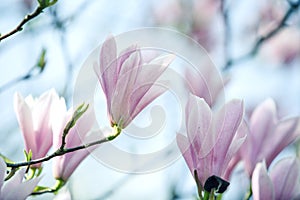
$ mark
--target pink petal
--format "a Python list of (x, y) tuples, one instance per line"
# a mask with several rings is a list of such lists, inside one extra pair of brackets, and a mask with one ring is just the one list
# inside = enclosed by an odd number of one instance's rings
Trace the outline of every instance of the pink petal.
[[(139, 73), (139, 70), (142, 65), (141, 62), (141, 54), (140, 49), (136, 49), (136, 47), (135, 46), (134, 50), (129, 50), (131, 51), (127, 52), (124, 54), (126, 59), (123, 59), (123, 63), (121, 59), (123, 58), (122, 56), (118, 57), (121, 58), (118, 60), (120, 65), (120, 71), (119, 73), (123, 75), (129, 72), (132, 73), (133, 69), (138, 68), (137, 73)], [(132, 82), (136, 82), (137, 76), (133, 76), (134, 81)], [(131, 49), (130, 46), (129, 49)]]
[(122, 74), (123, 73), (125, 73), (131, 68), (127, 69), (129, 68), (125, 69), (123, 68), (122, 67), (123, 63), (135, 52), (140, 50), (137, 50), (137, 46), (135, 45), (131, 45), (120, 53), (117, 59), (117, 72), (119, 75), (122, 68)]
[(285, 120), (278, 123), (276, 127), (274, 132), (272, 133), (272, 137), (268, 139), (266, 139), (267, 144), (266, 142), (265, 146), (271, 145), (274, 148), (263, 148), (262, 150), (262, 154), (265, 155), (267, 166), (269, 166), (275, 157), (286, 147), (297, 139), (300, 135), (300, 131), (299, 126), (300, 128), (299, 118), (293, 118), (291, 119)]
[(194, 169), (196, 169), (195, 156), (195, 155), (191, 146), (187, 138), (187, 137), (184, 136), (180, 134), (177, 134), (176, 136), (177, 144), (185, 160), (193, 176), (194, 174)]
[(252, 177), (252, 186), (253, 200), (263, 200), (263, 199), (267, 200), (271, 200), (275, 199), (273, 186), (270, 178), (268, 174), (267, 175), (266, 165), (262, 163), (258, 163), (255, 168)]
[[(214, 159), (214, 171), (215, 173), (219, 172), (220, 173), (228, 163), (235, 152), (243, 142), (245, 138), (245, 133), (242, 133), (236, 137), (235, 137), (237, 130), (241, 123), (243, 117), (244, 111), (243, 102), (239, 100), (232, 100), (223, 107), (216, 115), (214, 120), (213, 133), (214, 137), (212, 137), (214, 142), (216, 136), (217, 138), (217, 142), (215, 146), (213, 155)], [(235, 142), (234, 139), (240, 140), (233, 144), (231, 142)]]
[[(148, 90), (146, 92), (142, 97), (137, 103), (129, 115), (129, 117), (124, 122), (123, 126), (126, 127), (139, 113), (153, 101), (158, 97), (168, 90), (168, 87), (166, 87), (167, 83), (160, 81), (153, 85), (148, 89), (149, 88), (145, 88)], [(137, 101), (134, 99), (140, 95), (138, 94), (140, 94), (145, 92), (145, 89), (142, 87), (140, 87), (131, 94), (130, 100), (131, 106), (134, 106), (134, 103), (131, 101)], [(143, 87), (148, 87), (147, 85)]]
[(190, 92), (195, 95), (201, 98), (204, 98), (206, 102), (210, 105), (212, 105), (212, 100), (213, 102), (212, 96), (210, 92), (209, 87), (207, 80), (206, 81), (207, 76), (206, 72), (201, 72), (194, 70), (193, 70), (190, 68), (186, 68), (185, 75), (187, 83), (187, 86)]
[(53, 148), (55, 149), (59, 148), (61, 144), (61, 140), (62, 134), (66, 124), (70, 119), (72, 115), (71, 111), (67, 113), (67, 109), (66, 107), (65, 100), (62, 98), (58, 99), (56, 99), (53, 103), (52, 109), (51, 112), (51, 117), (53, 136)]
[(65, 156), (64, 165), (62, 169), (62, 174), (61, 178), (64, 180), (68, 180), (68, 179), (76, 169), (83, 160), (88, 156), (90, 152), (88, 150), (84, 149), (64, 155)]
[(33, 125), (33, 124), (31, 112), (29, 107), (22, 96), (18, 93), (15, 93), (14, 98), (14, 107), (21, 131), (24, 139), (26, 151), (29, 152), (30, 148), (34, 153), (37, 152), (34, 136)]
[[(75, 152), (69, 153), (59, 157), (55, 157), (53, 160), (53, 168), (52, 166), (53, 173), (54, 178), (61, 178), (66, 181), (71, 175), (78, 166), (89, 153), (90, 151), (95, 149), (98, 146), (95, 146), (88, 149), (90, 150), (80, 150)], [(95, 117), (93, 114), (93, 109), (89, 108), (81, 117), (76, 123), (75, 127), (71, 128), (66, 138), (66, 148), (70, 148), (82, 145), (85, 140), (89, 137), (89, 132), (91, 128), (94, 123)], [(73, 113), (71, 109), (68, 111), (60, 112), (60, 115), (64, 117), (54, 125), (55, 129), (53, 131), (54, 137), (58, 137), (54, 144), (59, 148), (61, 144), (61, 138), (62, 132), (67, 123), (70, 119)], [(65, 111), (65, 106), (64, 101), (60, 101), (61, 104), (56, 104), (59, 106), (56, 108), (63, 107)], [(95, 142), (96, 137), (93, 137), (93, 138)]]
[(231, 173), (233, 170), (235, 166), (236, 165), (230, 166), (230, 164), (233, 158), (239, 159), (235, 162), (237, 162), (241, 159), (239, 155), (237, 155), (239, 150), (246, 140), (248, 133), (248, 129), (246, 124), (245, 121), (242, 121), (242, 122), (236, 133), (230, 146), (225, 157), (223, 165), (228, 167), (223, 169), (225, 169), (222, 173), (222, 174), (225, 173), (224, 178), (227, 180), (229, 180)]
[(251, 175), (254, 169), (256, 161), (256, 156), (254, 156), (252, 152), (254, 151), (253, 148), (252, 136), (249, 129), (248, 125), (246, 121), (242, 121), (241, 125), (238, 130), (238, 132), (245, 132), (247, 135), (244, 142), (238, 152), (239, 156), (241, 156), (241, 160), (242, 158), (244, 162), (245, 169), (249, 177), (251, 177)]
[(123, 64), (122, 68), (132, 68), (126, 72), (126, 73), (119, 76), (117, 84), (114, 92), (112, 97), (111, 108), (112, 116), (115, 121), (113, 122), (120, 125), (125, 120), (130, 116), (129, 111), (130, 113), (130, 104), (129, 106), (130, 100), (130, 96), (135, 86), (135, 82), (137, 78), (139, 69), (140, 68), (139, 63), (140, 58), (138, 52), (136, 52), (131, 55)]
[(173, 55), (169, 55), (167, 56), (163, 56), (155, 59), (149, 64), (145, 64), (139, 67), (141, 68), (137, 77), (135, 87), (131, 95), (131, 104), (130, 113), (133, 115), (138, 115), (136, 114), (140, 113), (135, 111), (135, 107), (140, 103), (142, 98), (146, 95), (152, 86), (166, 69), (167, 69), (168, 65), (173, 61), (174, 57)]
[(10, 181), (6, 181), (2, 188), (2, 192), (5, 193), (10, 193), (8, 192), (14, 190), (14, 187), (20, 184), (21, 184), (22, 181), (24, 177), (25, 171), (25, 169), (23, 168), (16, 172), (16, 174), (10, 179), (8, 180)]
[(296, 188), (298, 181), (299, 183), (300, 173), (300, 164), (299, 160), (295, 157), (292, 158), (286, 158), (281, 160), (271, 169), (270, 176), (272, 181), (274, 185), (275, 195), (276, 199), (290, 199), (294, 196), (296, 191), (300, 188)]
[(36, 153), (36, 155), (33, 154), (33, 159), (43, 157), (48, 151), (52, 145), (52, 137), (53, 137), (51, 128), (50, 117), (50, 112), (53, 99), (58, 97), (54, 90), (50, 90), (50, 91), (45, 93), (41, 95), (37, 101), (32, 109), (32, 115), (34, 127), (36, 143), (39, 149), (39, 151), (32, 153)]
[(65, 167), (66, 161), (65, 163), (66, 158), (64, 154), (63, 156), (59, 156), (54, 158), (52, 161), (52, 167), (53, 177), (56, 179), (61, 179), (59, 178), (63, 177), (63, 172)]
[(211, 150), (214, 146), (215, 144), (214, 140), (209, 139), (212, 137), (210, 131), (212, 124), (212, 114), (210, 108), (206, 102), (202, 99), (194, 95), (190, 95), (189, 98), (188, 103), (186, 107), (186, 125), (189, 141), (192, 145), (195, 150), (198, 157), (201, 158), (205, 157)]
[[(253, 148), (253, 153), (254, 155), (258, 155), (264, 145), (262, 144), (265, 142), (265, 138), (270, 138), (273, 133), (274, 127), (277, 122), (276, 111), (276, 107), (275, 102), (271, 99), (267, 99), (258, 106), (257, 107), (254, 111), (251, 117), (250, 122), (250, 128), (252, 140), (253, 144), (255, 144), (255, 148)], [(262, 161), (263, 157), (256, 161)]]
[(30, 195), (37, 184), (40, 180), (42, 178), (35, 178), (28, 181), (22, 182), (25, 173), (25, 169), (23, 168), (16, 172), (16, 173), (12, 178), (5, 182), (4, 187), (3, 185), (2, 190), (0, 198), (4, 200), (21, 199), (26, 199), (26, 197)]
[(102, 46), (100, 53), (100, 67), (96, 65), (94, 65), (94, 69), (97, 75), (107, 99), (108, 103), (109, 102), (111, 101), (111, 97), (118, 77), (117, 60), (117, 51), (116, 42), (113, 36), (109, 36), (105, 41)]
[(5, 195), (5, 199), (9, 200), (18, 199), (25, 199), (32, 193), (34, 189), (37, 185), (41, 178), (39, 177), (40, 178), (35, 178), (24, 182), (16, 186)]

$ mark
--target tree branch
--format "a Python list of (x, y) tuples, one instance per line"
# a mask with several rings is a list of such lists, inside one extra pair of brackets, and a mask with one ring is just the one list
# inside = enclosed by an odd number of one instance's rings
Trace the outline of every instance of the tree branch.
[(59, 148), (59, 149), (50, 155), (49, 155), (45, 157), (33, 160), (27, 162), (13, 163), (6, 163), (7, 167), (15, 168), (32, 165), (35, 164), (47, 161), (55, 157), (64, 155), (65, 154), (69, 153), (83, 149), (88, 148), (92, 146), (104, 143), (110, 141), (108, 138), (104, 138), (100, 140), (99, 140), (86, 144), (79, 146), (76, 147), (63, 149), (63, 150)]
[(278, 26), (271, 31), (265, 36), (261, 36), (257, 39), (255, 43), (249, 52), (237, 58), (231, 58), (227, 59), (225, 66), (224, 65), (223, 70), (227, 70), (231, 68), (232, 66), (242, 62), (249, 59), (257, 54), (261, 46), (268, 40), (273, 37), (283, 29), (286, 25), (287, 20), (288, 20), (293, 13), (296, 12), (300, 5), (300, 0), (298, 0), (298, 1), (294, 3), (290, 2), (290, 6), (288, 10), (286, 12), (284, 16), (279, 23)]
[(56, 0), (38, 0), (39, 5), (36, 8), (32, 13), (26, 15), (23, 19), (14, 29), (7, 33), (3, 35), (0, 34), (0, 42), (5, 39), (23, 30), (23, 26), (28, 22), (30, 21), (42, 13), (44, 9), (53, 5), (58, 1)]
[(26, 15), (23, 19), (14, 29), (9, 32), (5, 34), (0, 36), (0, 42), (5, 39), (13, 35), (18, 32), (23, 30), (23, 26), (28, 22), (36, 17), (40, 14), (41, 14), (44, 8), (39, 5), (34, 11), (35, 12)]

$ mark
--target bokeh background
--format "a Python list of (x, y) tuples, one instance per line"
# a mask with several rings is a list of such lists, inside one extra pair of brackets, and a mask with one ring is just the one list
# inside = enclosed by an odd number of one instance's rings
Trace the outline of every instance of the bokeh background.
[[(149, 27), (163, 27), (179, 31), (190, 36), (205, 48), (220, 72), (230, 79), (225, 88), (225, 99), (240, 98), (244, 99), (247, 113), (251, 113), (254, 107), (268, 97), (275, 98), (280, 116), (294, 116), (300, 114), (300, 9), (295, 9), (277, 33), (271, 38), (261, 43), (255, 52), (248, 54), (255, 47), (257, 39), (266, 35), (276, 28), (289, 9), (291, 3), (300, 1), (274, 0), (246, 0), (242, 1), (234, 0), (223, 1), (219, 0), (153, 0), (145, 1), (131, 0), (125, 1), (93, 0), (81, 0), (73, 1), (59, 0), (57, 4), (47, 9), (43, 13), (26, 25), (23, 31), (11, 37), (0, 42), (0, 142), (0, 152), (13, 160), (23, 160), (23, 142), (13, 109), (13, 94), (18, 91), (24, 96), (30, 94), (36, 96), (53, 87), (65, 98), (71, 107), (72, 94), (77, 75), (84, 61), (93, 50), (100, 45), (109, 34), (115, 35), (138, 28)], [(142, 175), (126, 174), (114, 170), (100, 163), (92, 157), (88, 157), (81, 164), (72, 176), (66, 188), (74, 199), (194, 199), (196, 194), (196, 188), (190, 172), (182, 159), (159, 171)], [(24, 17), (28, 13), (32, 12), (37, 5), (36, 0), (2, 0), (0, 4), (0, 33), (5, 33), (15, 27)], [(240, 199), (243, 195), (243, 182), (248, 182), (241, 172), (237, 170), (231, 187), (227, 193), (227, 199)], [(43, 49), (46, 50), (46, 66), (42, 73), (35, 69), (31, 77), (26, 79), (22, 77), (36, 64)], [(51, 161), (43, 166), (45, 174), (41, 184), (51, 186), (54, 182), (51, 175)], [(55, 195), (45, 194), (31, 199), (53, 199)], [(175, 135), (166, 134), (166, 139), (175, 137)], [(290, 147), (282, 156), (294, 148)], [(103, 112), (104, 119), (107, 114)]]

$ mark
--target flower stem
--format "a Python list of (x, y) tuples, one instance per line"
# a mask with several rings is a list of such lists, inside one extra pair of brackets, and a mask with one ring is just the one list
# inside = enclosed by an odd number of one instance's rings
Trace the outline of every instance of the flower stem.
[(52, 193), (56, 194), (65, 184), (66, 183), (65, 181), (61, 179), (57, 179), (55, 184), (53, 188), (40, 186), (37, 186), (31, 194), (32, 195), (39, 195), (47, 193)]
[(250, 183), (249, 189), (244, 198), (244, 200), (249, 200), (252, 196), (252, 187)]
[(108, 136), (108, 140), (110, 141), (114, 139), (121, 133), (122, 129), (116, 124), (114, 124), (113, 127), (113, 134), (110, 136)]
[(221, 200), (222, 198), (222, 194), (221, 194), (217, 195), (217, 196), (216, 200)]
[(204, 195), (203, 200), (209, 200), (210, 194), (209, 192), (205, 191), (204, 190)]

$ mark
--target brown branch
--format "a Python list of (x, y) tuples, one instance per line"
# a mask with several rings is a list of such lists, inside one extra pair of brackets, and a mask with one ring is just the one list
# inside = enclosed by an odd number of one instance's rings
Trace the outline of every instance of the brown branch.
[(46, 7), (41, 7), (40, 5), (34, 10), (35, 11), (31, 13), (26, 15), (23, 19), (14, 29), (7, 33), (3, 35), (0, 35), (0, 42), (5, 39), (13, 35), (18, 32), (23, 30), (23, 26), (28, 22), (36, 17), (44, 11), (42, 10)]
[(39, 163), (41, 163), (49, 160), (55, 157), (59, 156), (76, 151), (87, 148), (110, 141), (108, 138), (103, 138), (103, 139), (86, 144), (79, 146), (71, 148), (63, 149), (63, 150), (59, 148), (59, 149), (50, 155), (49, 155), (45, 157), (33, 160), (27, 162), (13, 163), (6, 163), (7, 167), (15, 168), (32, 165)]
[(51, 6), (55, 4), (58, 0), (37, 0), (39, 4), (35, 10), (31, 13), (26, 15), (23, 19), (14, 29), (7, 33), (3, 35), (0, 34), (0, 42), (4, 39), (5, 39), (13, 35), (18, 32), (23, 30), (23, 26), (28, 22), (30, 21), (42, 13), (44, 9)]

